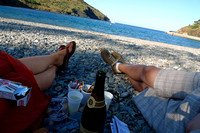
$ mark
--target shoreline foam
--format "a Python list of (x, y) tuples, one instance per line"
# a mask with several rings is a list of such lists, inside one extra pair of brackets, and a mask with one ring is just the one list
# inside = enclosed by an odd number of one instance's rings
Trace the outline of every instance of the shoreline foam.
[(195, 40), (200, 41), (200, 37), (192, 36), (185, 34), (181, 34), (174, 32), (165, 32), (168, 34), (172, 35), (173, 37), (173, 35), (181, 37)]

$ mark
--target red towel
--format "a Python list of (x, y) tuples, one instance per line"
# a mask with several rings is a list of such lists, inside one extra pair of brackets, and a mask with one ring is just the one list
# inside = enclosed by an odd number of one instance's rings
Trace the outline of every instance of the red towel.
[(51, 100), (51, 98), (47, 95), (42, 92), (37, 84), (37, 83), (32, 72), (23, 64), (17, 59), (5, 53), (0, 51), (0, 78), (18, 82), (22, 83), (25, 86), (32, 87), (31, 96), (28, 103), (26, 107), (16, 106), (16, 101), (4, 99), (0, 98), (0, 133), (12, 133), (27, 132), (31, 132), (37, 129), (40, 125), (45, 115), (49, 104)]

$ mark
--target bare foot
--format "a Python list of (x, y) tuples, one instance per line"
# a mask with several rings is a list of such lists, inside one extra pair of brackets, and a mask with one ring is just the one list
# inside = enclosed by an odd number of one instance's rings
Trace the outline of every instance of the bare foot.
[(58, 69), (60, 71), (64, 70), (67, 66), (69, 62), (70, 57), (73, 55), (76, 49), (76, 43), (73, 41), (69, 43), (65, 46), (63, 45), (60, 46), (60, 48), (57, 53), (58, 55), (58, 59), (57, 57), (56, 63), (55, 65), (59, 66)]
[(51, 54), (55, 57), (55, 61), (54, 65), (59, 66), (61, 66), (63, 63), (64, 58), (66, 54), (66, 49), (62, 49), (64, 50), (60, 50), (55, 53)]

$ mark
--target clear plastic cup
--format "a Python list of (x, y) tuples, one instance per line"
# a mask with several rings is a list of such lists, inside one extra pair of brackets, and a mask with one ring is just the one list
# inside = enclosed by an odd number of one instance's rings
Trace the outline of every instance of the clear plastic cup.
[[(82, 88), (81, 91), (81, 92), (83, 95), (82, 103), (84, 106), (87, 102), (91, 94), (91, 92), (87, 92), (83, 90), (83, 88), (82, 87), (84, 86), (79, 86)], [(86, 91), (87, 90), (89, 89), (91, 85), (86, 84), (85, 87)]]
[(77, 91), (70, 91), (68, 94), (68, 110), (70, 114), (78, 111), (80, 104), (83, 98), (83, 97), (82, 93), (81, 93)]
[(69, 83), (68, 86), (68, 92), (73, 91), (79, 91), (80, 93), (80, 88), (77, 88), (77, 89), (70, 87), (75, 85), (75, 82), (71, 82), (73, 83)]
[(113, 94), (107, 91), (104, 91), (105, 101), (106, 105), (106, 109), (107, 111), (109, 107), (112, 99), (113, 99)]

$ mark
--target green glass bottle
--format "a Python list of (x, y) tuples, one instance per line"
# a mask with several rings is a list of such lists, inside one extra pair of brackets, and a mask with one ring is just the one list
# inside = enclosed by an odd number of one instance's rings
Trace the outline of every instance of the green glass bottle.
[(106, 119), (106, 107), (104, 93), (104, 87), (105, 83), (106, 73), (104, 70), (99, 70), (96, 75), (96, 80), (95, 85), (90, 97), (87, 102), (82, 113), (82, 115), (80, 127), (80, 133), (103, 133)]

